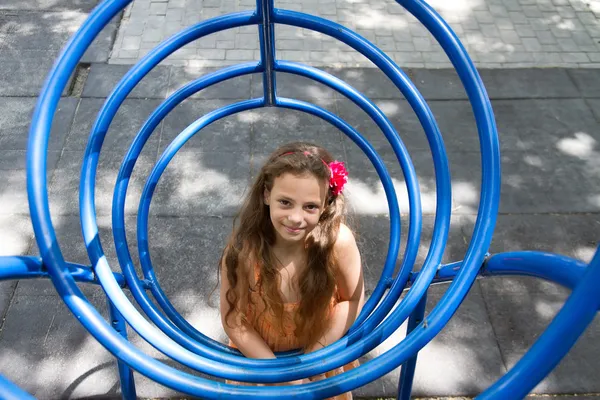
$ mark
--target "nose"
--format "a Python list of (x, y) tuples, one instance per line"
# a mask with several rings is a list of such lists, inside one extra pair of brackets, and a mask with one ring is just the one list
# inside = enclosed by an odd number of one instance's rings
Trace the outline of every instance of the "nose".
[(288, 220), (292, 223), (298, 225), (302, 222), (302, 214), (301, 210), (292, 210), (288, 216)]

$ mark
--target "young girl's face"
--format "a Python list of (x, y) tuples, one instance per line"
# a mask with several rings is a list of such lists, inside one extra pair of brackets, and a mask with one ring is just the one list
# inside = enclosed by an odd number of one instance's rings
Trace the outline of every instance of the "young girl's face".
[(302, 242), (306, 237), (316, 226), (323, 211), (327, 192), (327, 186), (325, 182), (320, 181), (312, 174), (295, 175), (290, 173), (285, 173), (275, 179), (271, 191), (265, 190), (264, 195), (265, 204), (269, 205), (271, 221), (276, 233), (277, 240), (285, 243)]

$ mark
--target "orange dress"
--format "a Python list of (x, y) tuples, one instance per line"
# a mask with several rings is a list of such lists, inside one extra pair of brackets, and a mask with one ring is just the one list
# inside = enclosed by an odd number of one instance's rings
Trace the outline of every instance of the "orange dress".
[[(263, 304), (260, 295), (260, 288), (256, 288), (259, 290), (250, 290), (251, 303), (249, 302), (246, 317), (248, 321), (271, 349), (273, 352), (287, 351), (303, 347), (295, 335), (295, 314), (300, 303), (284, 303), (283, 320), (281, 324), (275, 320), (276, 316), (270, 312), (257, 312), (256, 308), (258, 304)], [(343, 366), (325, 373), (326, 377), (329, 378), (359, 366), (358, 359)], [(338, 400), (348, 400), (352, 399), (352, 392), (347, 392), (329, 399)], [(337, 304), (338, 300), (335, 294), (331, 302), (332, 309)], [(227, 381), (229, 383), (244, 385), (254, 385), (250, 383)], [(255, 270), (255, 282), (259, 282), (259, 272)], [(234, 343), (229, 341), (230, 346), (235, 347)]]

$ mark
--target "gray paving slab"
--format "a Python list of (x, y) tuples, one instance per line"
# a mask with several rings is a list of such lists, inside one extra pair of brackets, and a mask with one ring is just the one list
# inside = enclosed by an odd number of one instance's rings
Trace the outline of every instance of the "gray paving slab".
[[(35, 254), (35, 248), (33, 248), (33, 231), (29, 217), (25, 215), (2, 215), (0, 218), (0, 256)], [(3, 320), (14, 294), (17, 282), (12, 280), (10, 281), (4, 281), (0, 282), (0, 315)]]
[(596, 75), (593, 70), (581, 69), (571, 69), (567, 70), (568, 74), (572, 78), (583, 97), (590, 98), (596, 98), (600, 97), (600, 85), (596, 79)]
[[(562, 69), (540, 69), (530, 68), (528, 69), (480, 69), (479, 73), (484, 84), (489, 97), (493, 99), (500, 99), (507, 98), (511, 99), (524, 98), (529, 99), (533, 98), (578, 97), (579, 91), (566, 71)], [(467, 95), (463, 85), (454, 69), (412, 69), (408, 74), (425, 99), (429, 100), (438, 99), (466, 99)], [(548, 82), (554, 82), (550, 86)]]
[(199, 153), (188, 151), (177, 155), (165, 172), (156, 190), (151, 211), (157, 215), (174, 216), (232, 216), (236, 214), (248, 189), (250, 177), (250, 154), (240, 152), (223, 154), (219, 152), (211, 153)]
[(109, 60), (112, 50), (122, 14), (119, 14), (108, 23), (98, 34), (91, 45), (81, 58), (80, 62), (85, 63), (105, 63)]
[[(196, 314), (204, 310), (209, 310), (208, 302), (217, 282), (218, 265), (222, 249), (231, 231), (233, 219), (228, 217), (219, 218), (211, 217), (162, 217), (158, 216), (151, 219), (149, 227), (149, 240), (153, 265), (160, 285), (173, 303), (177, 306), (180, 301), (185, 302), (186, 297), (202, 298), (205, 304), (198, 309), (188, 311)], [(218, 304), (218, 291), (212, 295), (212, 304)], [(218, 327), (220, 321), (216, 319), (210, 322)]]
[[(82, 97), (92, 97), (107, 98), (126, 73), (132, 68), (130, 66), (118, 65), (113, 65), (101, 63), (95, 63), (91, 65), (82, 93)], [(171, 67), (159, 65), (149, 72), (129, 95), (128, 98), (154, 98), (163, 99), (166, 97)]]
[[(505, 370), (492, 326), (488, 318), (485, 304), (480, 289), (475, 285), (457, 312), (440, 334), (419, 352), (413, 389), (413, 396), (454, 396), (478, 393), (489, 386), (503, 374)], [(429, 313), (447, 289), (447, 285), (439, 285), (431, 288), (428, 292), (427, 313)], [(400, 370), (397, 369), (383, 377), (387, 396), (395, 396)], [(373, 352), (385, 352), (406, 335), (404, 325)]]
[[(65, 151), (58, 163), (54, 177), (49, 186), (49, 200), (52, 213), (59, 215), (79, 215), (79, 185), (81, 168), (84, 152), (78, 151)], [(113, 192), (119, 169), (123, 158), (122, 154), (113, 152), (104, 152), (100, 156), (96, 180), (95, 192), (96, 196), (95, 201), (97, 215), (111, 215)], [(126, 214), (136, 213), (140, 197), (147, 178), (156, 159), (155, 156), (142, 154), (138, 159), (129, 183), (129, 188), (125, 205)]]
[[(409, 151), (422, 150), (429, 148), (427, 139), (424, 130), (419, 122), (417, 117), (406, 100), (394, 99), (384, 99), (374, 98), (371, 99), (374, 103), (386, 116), (392, 124), (404, 144)], [(368, 140), (375, 150), (391, 149), (391, 145), (381, 129), (378, 126), (359, 106), (347, 99), (338, 99), (336, 102), (338, 116), (351, 125), (362, 135)], [(351, 147), (353, 145), (348, 142)]]
[[(336, 128), (317, 117), (299, 111), (276, 108), (257, 109), (253, 114), (253, 129), (252, 150), (254, 155), (259, 158), (255, 164), (260, 165), (270, 153), (283, 144), (294, 141), (306, 141), (323, 146), (338, 158), (343, 152), (341, 133)], [(334, 99), (324, 99), (317, 103), (323, 108), (331, 110), (335, 105)]]
[[(482, 286), (491, 321), (505, 362), (510, 369), (530, 347), (539, 336), (562, 306), (567, 295), (564, 290), (552, 290), (532, 291), (529, 286), (518, 290), (514, 285), (509, 292), (498, 280)], [(596, 319), (590, 326), (560, 364), (533, 390), (537, 393), (597, 393), (599, 389), (597, 369), (594, 365), (598, 356), (598, 349), (596, 345), (600, 331), (600, 325)]]
[[(7, 317), (0, 341), (3, 351), (0, 361), (0, 370), (3, 375), (37, 398), (78, 398), (115, 393), (118, 387), (118, 375), (114, 359), (97, 341), (93, 340), (57, 297), (51, 296), (18, 296)], [(107, 315), (104, 299), (90, 299), (94, 305), (102, 314)]]
[[(85, 265), (91, 265), (84, 242), (80, 222), (78, 215), (54, 215), (53, 220), (56, 232), (56, 236), (64, 257), (66, 261)], [(29, 279), (27, 280), (20, 280), (16, 293), (17, 296), (58, 296), (55, 287), (49, 279)], [(99, 216), (98, 221), (101, 242), (111, 268), (116, 271), (120, 270), (114, 249), (114, 241), (112, 236), (111, 221), (109, 216)], [(101, 289), (97, 285), (80, 283), (78, 286), (83, 292), (87, 296), (93, 297), (101, 293)], [(131, 238), (135, 239), (135, 235), (131, 230), (131, 226), (135, 226), (135, 220), (129, 217), (126, 220), (129, 235), (127, 239)], [(138, 253), (132, 251), (136, 248), (131, 247), (132, 254), (135, 256)]]
[[(52, 50), (23, 50), (0, 48), (0, 96), (37, 96), (41, 89), (47, 74), (50, 70), (57, 56), (56, 51)], [(62, 93), (64, 97), (68, 93), (71, 81), (70, 79)]]
[(598, 123), (588, 105), (583, 99), (542, 99), (538, 100), (498, 100), (492, 102), (497, 123), (499, 137), (507, 136), (513, 140), (512, 150), (544, 150), (557, 151), (563, 154), (575, 153), (573, 157), (585, 157), (585, 153), (577, 154), (577, 144), (586, 148), (587, 141), (595, 141), (600, 139), (597, 127)]
[[(239, 153), (250, 154), (250, 143), (252, 132), (252, 122), (254, 113), (250, 110), (226, 117), (207, 126), (191, 138), (188, 141), (180, 151), (231, 153)], [(181, 104), (172, 111), (164, 120), (159, 150), (161, 154), (172, 141), (184, 130), (195, 121), (208, 113), (241, 100), (199, 100), (193, 99)]]
[[(0, 148), (3, 150), (10, 150), (23, 151), (27, 149), (31, 120), (37, 99), (22, 97), (0, 97), (0, 107), (5, 111), (0, 118)], [(69, 133), (78, 102), (77, 98), (62, 98), (59, 103), (53, 122), (48, 147), (52, 151), (58, 151), (62, 150), (64, 144), (65, 138)]]
[[(124, 156), (136, 135), (148, 117), (161, 102), (157, 99), (126, 99), (119, 109), (110, 126), (102, 147), (103, 151), (118, 151)], [(74, 151), (83, 151), (88, 143), (88, 139), (99, 112), (104, 103), (105, 99), (83, 98), (80, 103), (73, 121), (73, 126), (65, 141), (65, 150)], [(148, 140), (141, 154), (155, 155), (159, 140), (160, 130), (160, 125)]]
[(597, 120), (600, 121), (600, 99), (586, 99), (586, 103), (587, 103), (594, 114)]
[(575, 160), (571, 157), (555, 152), (536, 152), (530, 151), (526, 153), (520, 152), (504, 152), (502, 156), (503, 177), (501, 212), (513, 213), (592, 212), (598, 212), (597, 195), (599, 191), (597, 180), (598, 171), (589, 168), (587, 160)]
[[(246, 99), (250, 98), (251, 75), (247, 75), (231, 79), (220, 83), (205, 89), (195, 94), (192, 98), (213, 99)], [(168, 93), (170, 94), (189, 82), (220, 69), (221, 68), (191, 68), (173, 67), (170, 78)]]

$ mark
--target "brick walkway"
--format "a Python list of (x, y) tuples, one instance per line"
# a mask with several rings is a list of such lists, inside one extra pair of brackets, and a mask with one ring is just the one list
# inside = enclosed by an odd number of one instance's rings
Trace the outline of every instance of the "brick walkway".
[[(600, 67), (600, 0), (433, 0), (429, 3), (445, 18), (461, 39), (478, 67), (489, 68), (550, 67)], [(451, 66), (441, 48), (415, 18), (410, 15), (398, 4), (390, 0), (276, 0), (276, 7), (295, 10), (320, 16), (340, 23), (358, 32), (388, 53), (400, 66), (420, 68), (442, 68)], [(255, 0), (134, 0), (124, 15), (109, 63), (132, 64), (165, 38), (196, 22), (227, 13), (255, 8)], [(276, 30), (277, 57), (318, 66), (373, 66), (367, 59), (344, 44), (315, 32), (279, 25)], [(168, 58), (165, 63), (174, 65), (197, 66), (217, 66), (233, 64), (259, 58), (256, 27), (244, 27), (209, 36), (188, 45)]]

